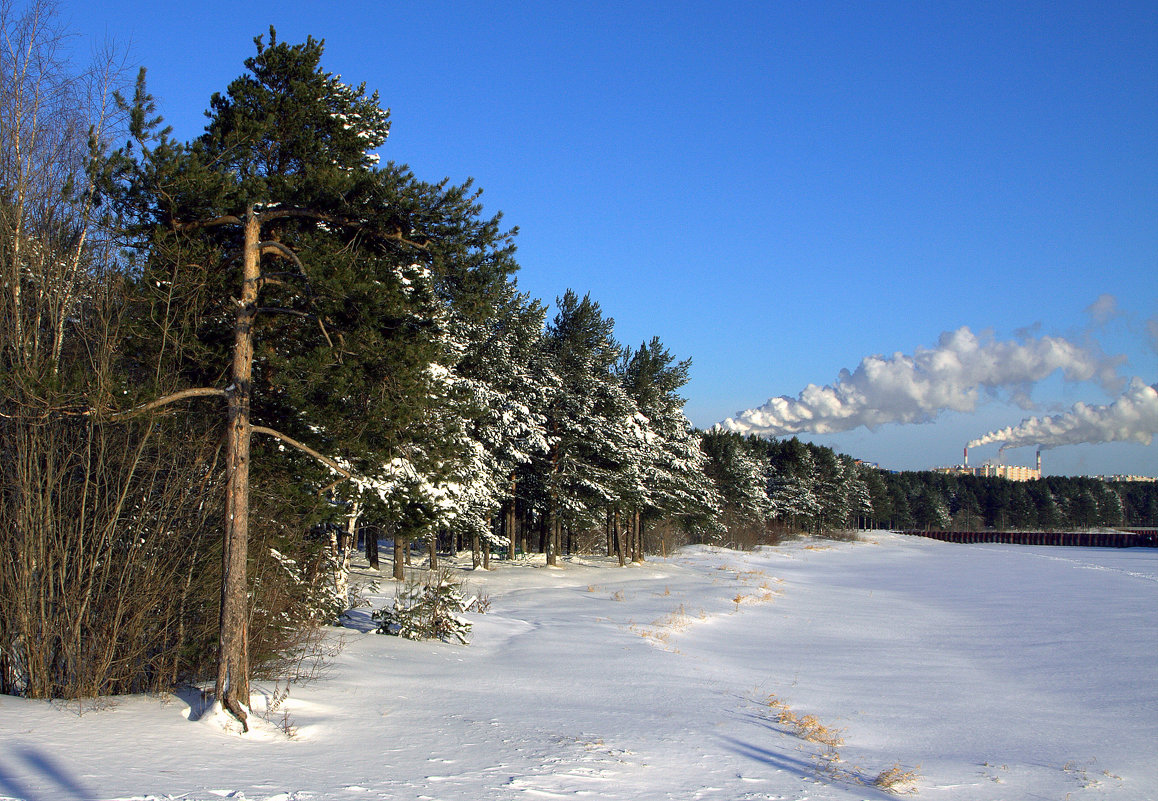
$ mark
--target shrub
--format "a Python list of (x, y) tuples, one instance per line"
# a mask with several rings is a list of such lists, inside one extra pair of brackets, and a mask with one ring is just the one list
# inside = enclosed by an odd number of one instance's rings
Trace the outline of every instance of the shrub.
[(414, 640), (438, 639), (444, 641), (456, 640), (463, 644), (467, 643), (471, 624), (460, 616), (467, 609), (461, 583), (449, 570), (441, 569), (428, 575), (424, 582), (412, 577), (398, 592), (392, 605), (374, 612), (371, 617), (379, 623), (378, 633), (399, 636)]

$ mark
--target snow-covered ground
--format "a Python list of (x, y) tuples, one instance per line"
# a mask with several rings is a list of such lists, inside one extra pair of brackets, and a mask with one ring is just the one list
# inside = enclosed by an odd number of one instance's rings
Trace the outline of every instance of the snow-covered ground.
[[(489, 613), (470, 616), (475, 628), (470, 647), (344, 631), (345, 647), (321, 679), (295, 687), (269, 719), (293, 728), (293, 739), (269, 723), (244, 737), (224, 731), (211, 714), (190, 723), (192, 696), (118, 698), (95, 708), (0, 697), (0, 798), (73, 801), (96, 799), (500, 799), (582, 797), (609, 799), (877, 799), (893, 797), (865, 783), (893, 764), (920, 771), (915, 787), (922, 799), (1155, 799), (1158, 788), (1158, 551), (955, 545), (873, 532), (858, 543), (797, 542), (748, 554), (700, 547), (622, 570), (600, 559), (573, 559), (557, 570), (527, 563), (467, 575), (468, 589), (491, 599)], [(821, 759), (826, 747), (800, 738), (801, 729), (779, 720), (785, 711), (840, 732), (839, 763)], [(368, 611), (355, 616), (369, 628)]]

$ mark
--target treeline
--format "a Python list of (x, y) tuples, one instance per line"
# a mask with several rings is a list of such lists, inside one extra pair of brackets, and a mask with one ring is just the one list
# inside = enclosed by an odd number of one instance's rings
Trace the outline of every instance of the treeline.
[(1053, 476), (1034, 481), (1016, 482), (1000, 478), (945, 474), (930, 472), (885, 474), (888, 497), (877, 519), (886, 520), (889, 529), (918, 528), (965, 531), (985, 529), (1010, 530), (1066, 530), (1124, 526), (1149, 527), (1158, 526), (1158, 482), (1106, 482), (1095, 478)]
[(175, 141), (157, 113), (141, 72), (133, 91), (117, 95), (112, 70), (76, 71), (59, 56), (64, 34), (52, 31), (47, 5), (32, 4), (23, 16), (4, 4), (0, 27), (0, 283), (0, 548), (0, 691), (44, 698), (144, 691), (216, 677), (218, 698), (242, 719), (251, 666), (271, 663), (345, 608), (349, 553), (360, 544), (376, 565), (379, 540), (393, 541), (398, 572), (414, 545), (472, 549), (477, 562), (537, 549), (553, 564), (563, 551), (605, 549), (624, 562), (687, 539), (722, 540), (726, 492), (682, 409), (690, 362), (673, 357), (658, 338), (625, 348), (596, 301), (569, 291), (553, 312), (517, 289), (514, 232), (486, 214), (471, 183), (424, 182), (402, 164), (378, 162), (390, 123), (377, 95), (321, 69), (322, 42), (287, 43), (259, 37), (244, 74), (210, 99), (205, 133), (190, 142)]
[(1087, 477), (1047, 477), (1036, 481), (1016, 482), (1001, 478), (927, 472), (885, 472), (827, 448), (796, 440), (770, 441), (711, 431), (704, 438), (704, 448), (709, 457), (708, 471), (725, 496), (724, 513), (731, 535), (747, 530), (749, 540), (780, 531), (822, 533), (859, 528), (958, 530), (1068, 530), (1107, 526), (1158, 527), (1158, 482), (1109, 482)]

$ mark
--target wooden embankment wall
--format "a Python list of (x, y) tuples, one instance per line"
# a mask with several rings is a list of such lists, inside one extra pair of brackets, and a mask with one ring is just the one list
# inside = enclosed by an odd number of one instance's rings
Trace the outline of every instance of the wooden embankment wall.
[(943, 531), (905, 530), (898, 533), (929, 538), (951, 543), (997, 543), (1031, 545), (1099, 547), (1158, 547), (1158, 529), (1128, 529), (1112, 531), (1027, 531), (1023, 532), (997, 531)]

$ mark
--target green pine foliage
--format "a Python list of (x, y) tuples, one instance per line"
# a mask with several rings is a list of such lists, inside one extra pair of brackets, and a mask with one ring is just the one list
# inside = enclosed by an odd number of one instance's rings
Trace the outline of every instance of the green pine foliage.
[(413, 640), (437, 640), (468, 644), (472, 624), (461, 616), (466, 610), (467, 603), (463, 594), (461, 584), (450, 571), (442, 570), (435, 572), (424, 580), (412, 579), (404, 586), (399, 588), (392, 605), (372, 613), (372, 619), (380, 624), (376, 633), (398, 636)]
[[(297, 46), (279, 42), (271, 29), (268, 44), (259, 37), (244, 74), (211, 99), (205, 134), (190, 143), (174, 142), (155, 116), (142, 74), (129, 109), (132, 123), (130, 142), (104, 160), (100, 173), (103, 206), (116, 214), (127, 235), (133, 267), (126, 319), (129, 404), (190, 388), (223, 386), (232, 347), (233, 300), (238, 294), (239, 226), (214, 224), (256, 209), (270, 216), (260, 235), (267, 245), (255, 339), (252, 415), (255, 424), (276, 430), (347, 466), (359, 481), (334, 485), (334, 475), (317, 461), (274, 439), (259, 437), (253, 443), (251, 545), (276, 540), (278, 552), (298, 564), (322, 564), (317, 543), (302, 535), (321, 521), (338, 522), (351, 507), (361, 509), (361, 522), (410, 538), (430, 536), (466, 506), (461, 489), (478, 468), (477, 450), (465, 446), (466, 394), (452, 373), (467, 347), (458, 337), (459, 320), (486, 321), (516, 268), (511, 233), (483, 214), (477, 189), (418, 180), (403, 164), (379, 164), (377, 150), (386, 141), (390, 122), (376, 95), (348, 85), (322, 68), (323, 42), (311, 38)], [(303, 626), (332, 616), (330, 609), (311, 611), (310, 598), (326, 603), (311, 582), (299, 582), (298, 597), (274, 604), (262, 598), (280, 564), (263, 567), (269, 548), (251, 548), (255, 616), (251, 632), (279, 632), (284, 621), (264, 622), (289, 607)], [(206, 428), (221, 430), (210, 400), (195, 402)], [(276, 585), (293, 596), (293, 583)]]

